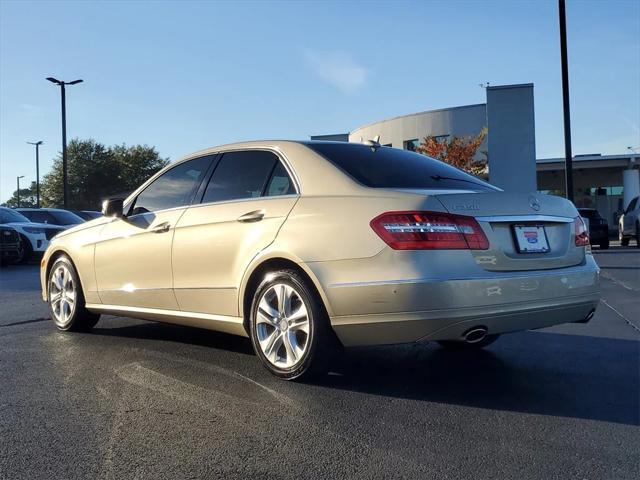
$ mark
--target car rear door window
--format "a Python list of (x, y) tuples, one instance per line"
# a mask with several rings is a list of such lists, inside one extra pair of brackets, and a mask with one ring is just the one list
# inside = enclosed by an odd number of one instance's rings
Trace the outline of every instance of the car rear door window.
[(143, 213), (152, 212), (189, 205), (209, 166), (211, 158), (207, 156), (194, 159), (181, 163), (167, 171), (146, 187), (144, 191), (139, 194), (131, 208), (129, 215), (135, 215)]
[(295, 194), (296, 191), (293, 183), (283, 164), (279, 160), (274, 169), (268, 184), (265, 195), (268, 196), (275, 196)]
[(278, 158), (273, 152), (257, 151), (248, 151), (228, 152), (223, 155), (215, 169), (203, 196), (202, 202), (206, 203), (261, 197)]

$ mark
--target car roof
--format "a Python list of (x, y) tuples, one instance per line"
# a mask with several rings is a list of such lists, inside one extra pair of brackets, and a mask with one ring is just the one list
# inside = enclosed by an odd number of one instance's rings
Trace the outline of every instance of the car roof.
[(70, 211), (68, 210), (56, 208), (43, 207), (39, 208), (29, 207), (18, 207), (20, 208), (16, 208), (16, 210), (21, 211)]
[[(359, 185), (327, 160), (307, 146), (315, 144), (325, 144), (348, 145), (356, 147), (370, 148), (363, 144), (329, 141), (295, 140), (257, 140), (225, 144), (203, 149), (184, 156), (169, 164), (155, 174), (125, 198), (125, 205), (148, 185), (165, 172), (181, 163), (198, 157), (239, 150), (269, 150), (281, 156), (292, 169), (292, 174), (297, 185), (305, 190), (307, 195), (324, 194), (324, 184), (331, 184), (333, 192), (337, 194), (351, 194), (355, 191), (368, 190)], [(307, 161), (311, 156), (320, 160), (312, 163)], [(316, 182), (317, 178), (326, 178), (326, 182)]]
[[(275, 139), (273, 140), (259, 140), (247, 141), (224, 144), (203, 149), (189, 154), (177, 160), (176, 163), (199, 156), (225, 152), (229, 151), (247, 149), (257, 149), (261, 148), (276, 149), (293, 145), (331, 144), (349, 144), (348, 142), (311, 140), (281, 140)], [(360, 145), (355, 143), (349, 143), (352, 145)]]

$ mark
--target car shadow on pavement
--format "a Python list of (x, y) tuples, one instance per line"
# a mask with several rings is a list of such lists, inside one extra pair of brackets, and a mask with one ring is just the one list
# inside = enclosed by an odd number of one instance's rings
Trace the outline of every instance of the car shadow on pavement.
[(396, 347), (362, 348), (346, 350), (343, 358), (333, 373), (318, 383), (323, 386), (372, 394), (489, 409), (605, 421), (633, 425), (640, 425), (640, 386), (638, 362), (640, 358), (640, 342), (605, 338), (529, 331), (505, 336), (487, 350), (469, 351), (456, 351), (446, 350), (433, 344), (425, 345), (416, 344)]
[[(638, 366), (640, 343), (636, 341), (544, 332), (527, 331), (503, 336), (494, 344), (484, 350), (472, 351), (452, 351), (441, 348), (434, 343), (392, 346), (348, 348), (335, 361), (330, 374), (310, 381), (313, 386), (376, 395), (479, 408), (604, 421), (640, 426), (640, 373)], [(247, 362), (258, 362), (247, 338), (212, 331), (166, 324), (145, 322), (133, 325), (93, 328), (93, 334), (114, 337), (182, 343), (244, 354)], [(253, 363), (241, 374), (248, 375), (255, 370)], [(268, 377), (266, 370), (259, 369)]]
[(100, 335), (114, 337), (124, 337), (134, 339), (167, 341), (226, 350), (249, 355), (254, 355), (251, 345), (247, 338), (204, 329), (152, 322), (145, 322), (133, 325), (113, 327), (107, 325), (113, 325), (108, 320), (91, 330), (91, 335)]

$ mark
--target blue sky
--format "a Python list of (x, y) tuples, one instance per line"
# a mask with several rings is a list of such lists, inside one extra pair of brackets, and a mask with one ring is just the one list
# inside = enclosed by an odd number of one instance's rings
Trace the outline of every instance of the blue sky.
[[(194, 150), (222, 143), (255, 138), (307, 138), (311, 134), (345, 132), (375, 120), (418, 111), (485, 102), (485, 91), (477, 85), (489, 81), (492, 85), (533, 82), (535, 87), (536, 144), (538, 158), (563, 155), (562, 106), (557, 8), (556, 1), (340, 2), (239, 2), (187, 1), (37, 2), (0, 0), (0, 200), (5, 200), (14, 192), (16, 175), (25, 175), (24, 184), (35, 179), (34, 150), (26, 141), (43, 140), (40, 171), (46, 173), (60, 148), (60, 118), (59, 89), (45, 80), (48, 75), (69, 81), (80, 77), (86, 82), (68, 89), (68, 137), (92, 138), (109, 145), (118, 143), (155, 145), (162, 155), (175, 159)], [(640, 146), (640, 1), (588, 1), (567, 0), (567, 12), (574, 153), (626, 153), (626, 146)]]

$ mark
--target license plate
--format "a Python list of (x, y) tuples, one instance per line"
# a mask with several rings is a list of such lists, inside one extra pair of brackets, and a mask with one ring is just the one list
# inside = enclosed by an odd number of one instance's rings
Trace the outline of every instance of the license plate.
[(518, 225), (514, 225), (514, 232), (519, 253), (545, 253), (550, 251), (549, 245), (544, 226)]

